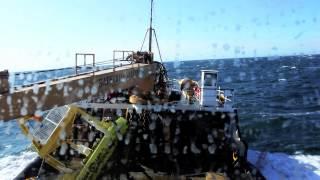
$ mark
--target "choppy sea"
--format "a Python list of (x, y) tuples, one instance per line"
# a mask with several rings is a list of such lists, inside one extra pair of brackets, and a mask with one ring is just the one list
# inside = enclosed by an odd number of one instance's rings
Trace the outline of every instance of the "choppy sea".
[[(241, 137), (249, 143), (249, 160), (258, 167), (268, 179), (320, 179), (320, 54), (311, 56), (270, 57), (258, 58), (211, 60), (175, 61), (165, 63), (170, 78), (175, 79), (188, 78), (196, 80), (200, 80), (200, 70), (207, 69), (215, 69), (219, 71), (219, 87), (224, 88), (233, 88), (235, 92), (235, 106), (239, 111)], [(29, 163), (36, 155), (30, 147), (30, 143), (22, 134), (15, 121), (5, 122), (0, 121), (0, 177), (11, 179)], [(42, 80), (69, 75), (75, 71), (71, 68), (64, 69), (11, 73), (10, 82), (16, 86)], [(264, 164), (258, 164), (260, 158), (263, 152)]]

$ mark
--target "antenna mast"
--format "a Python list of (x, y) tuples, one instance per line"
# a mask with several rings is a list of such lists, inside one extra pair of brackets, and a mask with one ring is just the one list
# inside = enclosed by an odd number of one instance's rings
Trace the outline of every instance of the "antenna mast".
[[(155, 38), (158, 51), (161, 62), (162, 62), (161, 52), (160, 51), (158, 42), (156, 33), (154, 29), (152, 28), (153, 12), (153, 0), (151, 0), (151, 9), (150, 22), (150, 26), (147, 30), (144, 37), (141, 48), (140, 49), (141, 52), (144, 46), (144, 44), (148, 34), (149, 32), (149, 53), (152, 53), (152, 40), (153, 32), (155, 37)], [(152, 55), (152, 59), (153, 61), (153, 57)]]
[(152, 23), (152, 19), (153, 13), (152, 15), (153, 11), (152, 12), (153, 8), (153, 0), (151, 0), (151, 10), (150, 21), (149, 36), (149, 52), (152, 52), (152, 30), (153, 32)]

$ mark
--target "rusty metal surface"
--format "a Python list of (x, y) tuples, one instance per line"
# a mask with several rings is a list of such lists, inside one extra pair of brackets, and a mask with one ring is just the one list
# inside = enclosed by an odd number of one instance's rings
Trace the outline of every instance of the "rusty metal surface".
[(0, 120), (10, 120), (27, 115), (32, 115), (59, 106), (89, 99), (95, 97), (103, 97), (108, 91), (113, 90), (126, 89), (135, 86), (144, 91), (149, 91), (154, 87), (155, 74), (157, 71), (157, 64), (133, 64), (112, 69), (104, 70), (86, 74), (56, 80), (48, 81), (19, 89), (7, 94), (0, 95)]

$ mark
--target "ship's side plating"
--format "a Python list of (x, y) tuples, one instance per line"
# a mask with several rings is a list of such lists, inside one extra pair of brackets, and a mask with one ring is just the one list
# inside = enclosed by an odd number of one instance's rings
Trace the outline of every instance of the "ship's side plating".
[[(109, 92), (121, 89), (127, 89), (135, 87), (140, 89), (142, 91), (152, 91), (157, 73), (159, 68), (157, 64), (143, 64), (137, 63), (135, 64), (127, 65), (104, 70), (67, 77), (60, 79), (36, 83), (17, 89), (13, 89), (9, 92), (8, 86), (0, 91), (0, 120), (10, 120), (24, 116), (37, 114), (39, 112), (49, 110), (55, 107), (97, 97), (104, 97)], [(2, 81), (7, 83), (4, 77)], [(1, 94), (4, 89), (5, 93)], [(6, 83), (1, 83), (2, 85)]]
[[(144, 110), (138, 113), (134, 110), (128, 114), (128, 119), (130, 123), (128, 132), (115, 154), (119, 158), (114, 165), (110, 173), (119, 171), (119, 167), (138, 163), (155, 171), (171, 174), (199, 174), (207, 172), (223, 172), (231, 175), (237, 170), (242, 170), (245, 172), (246, 161), (247, 146), (240, 138), (237, 125), (238, 119), (236, 112), (212, 112), (208, 111), (180, 110), (170, 111), (172, 110), (157, 112), (150, 110)], [(128, 159), (123, 158), (128, 156)]]
[[(94, 174), (98, 177), (117, 178), (124, 175), (129, 178), (137, 173), (147, 171), (151, 171), (158, 175), (167, 176), (193, 176), (202, 177), (208, 172), (223, 173), (225, 177), (234, 178), (241, 176), (248, 178), (262, 176), (246, 161), (247, 145), (243, 141), (239, 132), (237, 112), (223, 111), (194, 110), (179, 108), (174, 108), (166, 107), (167, 110), (160, 109), (150, 106), (118, 108), (116, 105), (110, 108), (97, 108), (93, 111), (89, 107), (88, 112), (94, 113), (97, 120), (102, 118), (101, 122), (106, 122), (102, 119), (108, 119), (108, 123), (116, 122), (116, 119), (125, 118), (127, 122), (128, 128), (125, 134), (116, 134), (116, 139), (102, 146), (106, 149), (113, 148), (111, 157), (108, 150), (100, 151), (98, 149), (99, 145), (91, 145), (96, 143), (100, 144), (102, 136), (97, 136), (100, 133), (94, 128), (87, 132), (82, 129), (77, 129), (80, 120), (84, 118), (79, 116), (74, 120), (73, 130), (67, 129), (71, 134), (66, 138), (71, 140), (74, 143), (82, 146), (88, 143), (92, 152), (87, 155), (88, 160), (83, 161), (87, 174)], [(67, 176), (47, 165), (46, 160), (44, 165), (40, 165), (40, 158), (37, 163), (32, 164), (21, 173), (19, 177), (33, 177), (40, 175), (39, 177), (47, 177), (53, 174)], [(70, 154), (71, 147), (66, 148), (64, 153), (61, 154), (62, 145), (56, 148), (51, 150), (50, 155), (66, 163), (66, 165), (82, 156), (77, 153)], [(82, 165), (78, 163), (78, 168), (71, 167), (73, 176), (81, 179), (82, 176), (77, 175), (77, 169), (81, 170)], [(97, 135), (92, 141), (89, 136), (93, 131)], [(90, 161), (91, 157), (95, 154), (101, 158)], [(96, 174), (101, 167), (103, 170), (100, 174)], [(108, 157), (107, 162), (104, 162), (104, 157)]]

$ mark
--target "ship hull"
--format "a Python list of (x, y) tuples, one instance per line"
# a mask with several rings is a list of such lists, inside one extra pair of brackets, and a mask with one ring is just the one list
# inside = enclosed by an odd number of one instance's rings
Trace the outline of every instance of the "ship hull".
[[(122, 175), (129, 177), (133, 177), (139, 173), (149, 171), (153, 173), (153, 176), (190, 176), (205, 177), (208, 172), (221, 173), (226, 177), (233, 179), (242, 176), (248, 178), (253, 177), (263, 179), (263, 176), (250, 164), (246, 161), (247, 150), (247, 146), (245, 142), (241, 140), (241, 135), (239, 131), (237, 111), (231, 112), (219, 112), (188, 110), (179, 110), (171, 111), (170, 109), (166, 111), (143, 110), (139, 112), (133, 110), (128, 112), (123, 109), (123, 114), (126, 114), (126, 118), (129, 122), (129, 127), (125, 136), (121, 138), (115, 150), (104, 171), (100, 176), (110, 178), (118, 178)], [(40, 172), (40, 176), (47, 178), (58, 172), (47, 166), (42, 166), (42, 171), (39, 171), (41, 160), (37, 158), (34, 163), (28, 166), (17, 178), (35, 177)], [(98, 116), (104, 109), (98, 109), (96, 115)], [(107, 110), (109, 114), (116, 113), (114, 110)], [(237, 136), (234, 135), (237, 131)]]
[(114, 91), (118, 91), (122, 89), (127, 89), (135, 87), (142, 91), (152, 91), (154, 87), (155, 79), (159, 69), (158, 64), (154, 63), (155, 64), (136, 64), (128, 65), (106, 70), (92, 72), (50, 81), (35, 83), (21, 88), (5, 94), (0, 94), (0, 120), (10, 120), (29, 115), (39, 114), (39, 112), (45, 111), (57, 107), (97, 97), (104, 97), (109, 92)]

